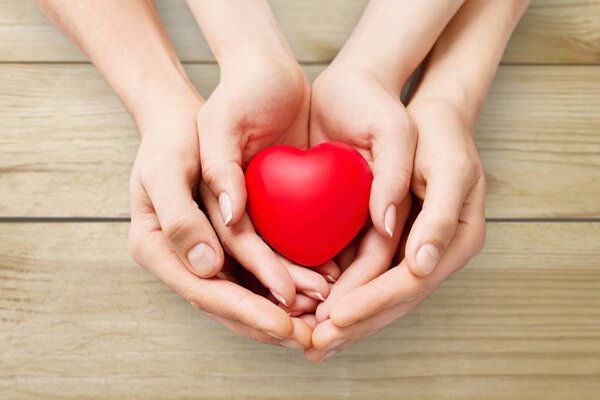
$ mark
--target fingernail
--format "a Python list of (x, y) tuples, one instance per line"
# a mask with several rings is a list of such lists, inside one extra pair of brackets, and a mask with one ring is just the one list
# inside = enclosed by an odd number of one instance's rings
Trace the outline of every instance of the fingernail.
[(297, 349), (304, 349), (304, 345), (303, 347), (300, 343), (293, 339), (285, 339), (280, 342), (281, 346), (288, 348)]
[(291, 317), (298, 317), (304, 314), (304, 312), (302, 311), (291, 311), (293, 312), (288, 312), (288, 315)]
[(386, 231), (390, 238), (392, 238), (396, 220), (396, 207), (394, 204), (390, 204), (387, 208), (384, 217), (384, 226)]
[(188, 253), (187, 257), (192, 267), (197, 274), (201, 276), (206, 276), (211, 274), (215, 270), (216, 255), (214, 251), (211, 247), (204, 243), (200, 243), (192, 248)]
[(427, 275), (431, 273), (435, 267), (439, 259), (440, 255), (439, 249), (435, 246), (431, 244), (426, 244), (421, 246), (417, 253), (416, 257), (416, 261), (417, 265), (423, 273)]
[(273, 291), (271, 291), (271, 292), (276, 299), (281, 303), (287, 307), (289, 307), (288, 303), (287, 302), (284, 297)]
[(327, 349), (333, 349), (343, 344), (346, 340), (344, 339), (338, 339), (334, 341), (328, 346), (327, 345)]
[(232, 218), (232, 202), (230, 196), (226, 192), (222, 192), (219, 196), (218, 200), (221, 214), (224, 222), (227, 227)]
[(325, 278), (327, 281), (327, 282), (331, 283), (335, 283), (336, 281), (336, 279), (331, 276), (332, 275), (327, 274), (326, 273)]
[(325, 300), (325, 299), (321, 293), (314, 291), (307, 291), (303, 293), (305, 293), (310, 297), (319, 299), (319, 300), (324, 302)]

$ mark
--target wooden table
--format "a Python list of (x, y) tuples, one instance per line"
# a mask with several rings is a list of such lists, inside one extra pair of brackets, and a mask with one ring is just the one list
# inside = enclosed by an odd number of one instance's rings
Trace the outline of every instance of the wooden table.
[[(491, 399), (600, 399), (600, 0), (535, 0), (512, 38), (478, 126), (478, 145), (489, 177), (487, 245), (483, 253), (407, 317), (350, 350), (317, 366), (307, 363), (298, 352), (261, 345), (235, 336), (206, 318), (129, 259), (127, 248), (128, 213), (128, 176), (138, 143), (137, 130), (115, 96), (85, 58), (45, 20), (32, 3), (20, 0), (0, 0), (0, 398), (122, 398), (385, 399), (390, 398)], [(365, 0), (271, 1), (294, 50), (312, 78), (334, 57), (365, 6)], [(189, 74), (205, 96), (218, 82), (218, 69), (184, 2), (163, 0), (157, 4)]]

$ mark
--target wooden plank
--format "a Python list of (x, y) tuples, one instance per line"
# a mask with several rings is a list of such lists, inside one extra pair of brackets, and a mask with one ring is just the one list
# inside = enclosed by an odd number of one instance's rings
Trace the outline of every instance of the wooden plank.
[(407, 317), (354, 348), (320, 365), (309, 365), (298, 352), (265, 346), (238, 337), (206, 318), (129, 259), (127, 252), (127, 223), (0, 223), (0, 389), (6, 398), (162, 398), (343, 399), (433, 398), (440, 399), (568, 399), (595, 398), (600, 388), (600, 223), (488, 223), (488, 245), (482, 254)]
[[(2, 151), (0, 159), (0, 216), (128, 217), (128, 177), (138, 143), (137, 133), (130, 119), (114, 95), (90, 65), (16, 65), (0, 65), (0, 140)], [(478, 131), (478, 143), (489, 179), (487, 217), (500, 218), (557, 217), (596, 218), (600, 216), (600, 116), (600, 66), (502, 66), (480, 120)], [(218, 81), (218, 72), (213, 65), (187, 65), (189, 74), (203, 93), (207, 96)], [(312, 78), (324, 67), (316, 65), (305, 67)]]
[[(516, 31), (503, 60), (509, 63), (600, 63), (600, 0), (577, 1), (567, 0), (534, 0)], [(271, 0), (272, 7), (296, 55), (301, 61), (320, 62), (330, 61), (342, 46), (360, 17), (368, 0)], [(84, 56), (50, 24), (32, 2), (19, 0), (0, 0), (0, 61), (22, 62), (27, 61), (85, 61)], [(214, 59), (184, 1), (157, 0), (157, 6), (181, 58), (186, 61), (205, 61)]]

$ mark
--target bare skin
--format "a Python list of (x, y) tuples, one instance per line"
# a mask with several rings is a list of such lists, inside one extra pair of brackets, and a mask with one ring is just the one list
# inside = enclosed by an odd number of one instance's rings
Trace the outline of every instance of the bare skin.
[[(220, 66), (221, 82), (206, 102), (189, 81), (150, 0), (65, 2), (57, 0), (36, 0), (42, 9), (89, 57), (116, 92), (138, 126), (142, 139), (130, 180), (131, 208), (130, 250), (133, 258), (199, 309), (237, 333), (262, 342), (304, 349), (307, 360), (319, 361), (349, 347), (406, 314), (481, 250), (485, 237), (485, 177), (474, 141), (475, 124), (508, 38), (528, 5), (528, 0), (457, 0), (447, 1), (372, 0), (349, 40), (329, 67), (317, 79), (312, 89), (283, 37), (265, 0), (242, 0), (234, 3), (214, 0), (187, 0)], [(371, 223), (334, 261), (313, 270), (297, 267), (271, 250), (256, 233), (245, 211), (246, 193), (242, 171), (252, 157), (262, 149), (279, 143), (305, 147), (329, 140), (347, 142), (363, 154), (375, 173), (370, 202)], [(415, 94), (407, 107), (399, 101), (400, 91), (413, 71), (428, 56)]]

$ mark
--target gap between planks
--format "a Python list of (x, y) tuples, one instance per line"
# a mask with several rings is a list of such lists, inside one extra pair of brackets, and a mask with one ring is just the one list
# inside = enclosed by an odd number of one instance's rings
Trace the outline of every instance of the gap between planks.
[[(0, 217), (0, 223), (97, 223), (119, 222), (126, 223), (130, 223), (131, 219), (127, 217)], [(595, 218), (486, 218), (486, 223), (600, 223), (600, 217)]]

